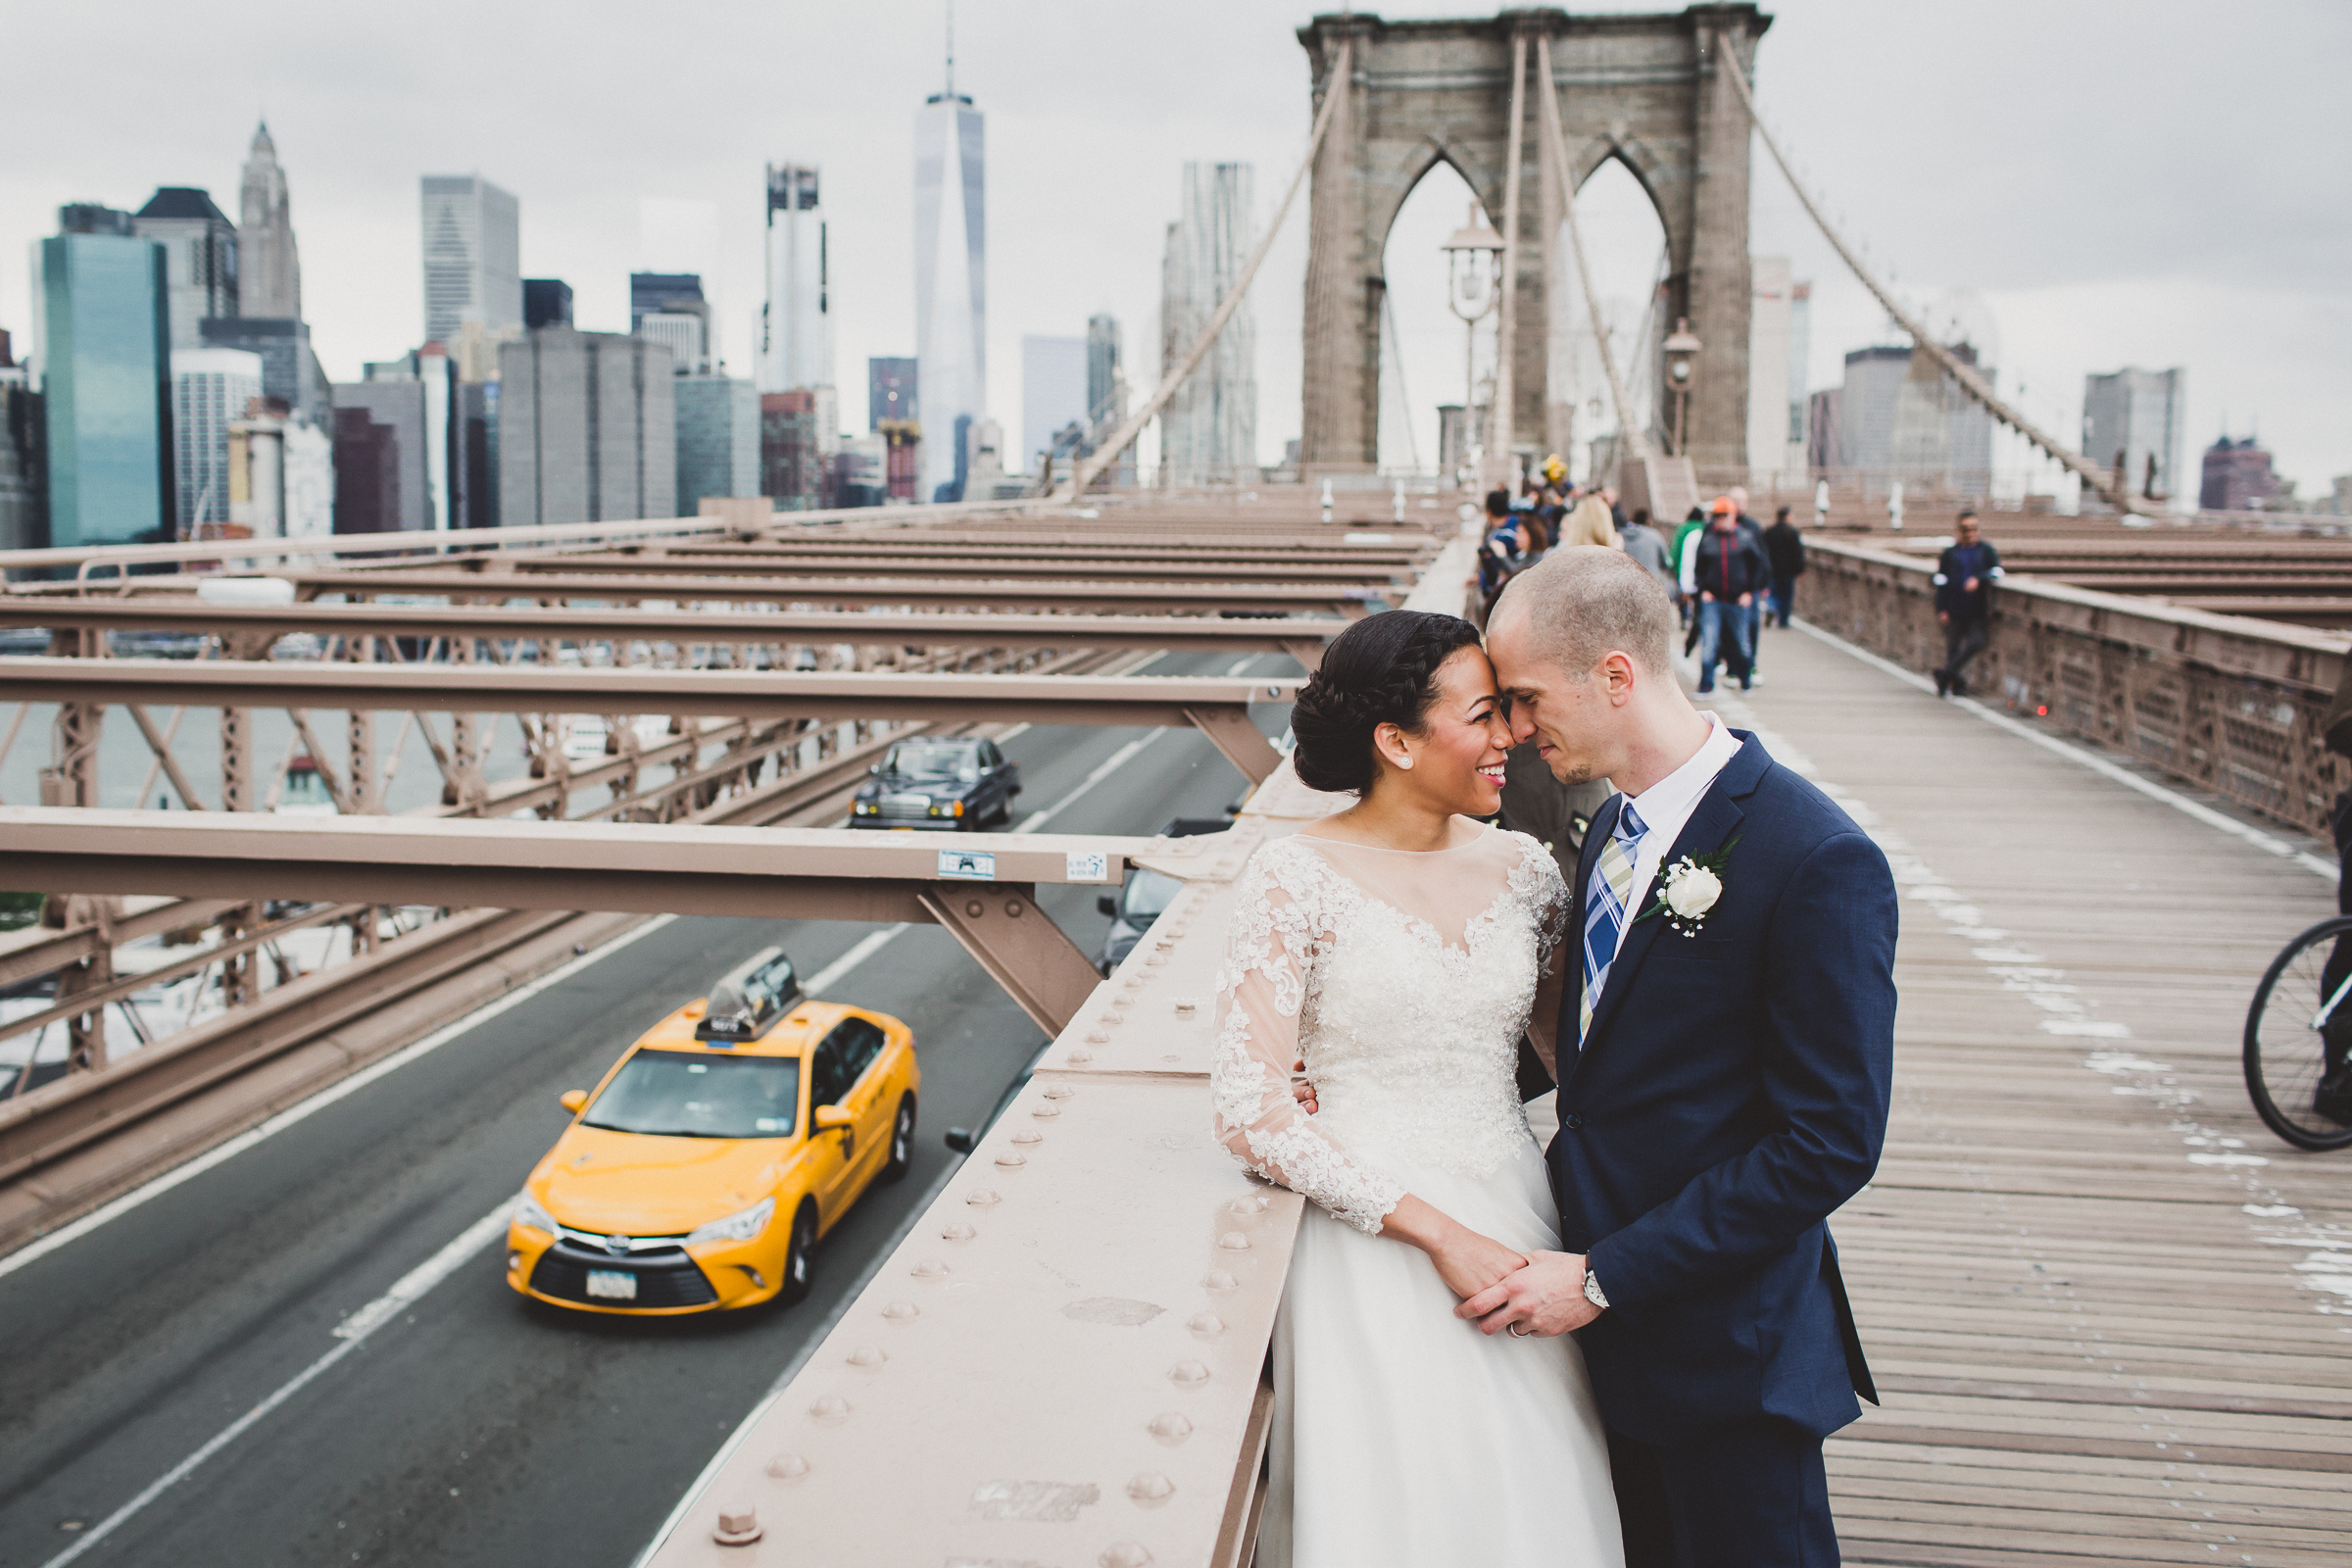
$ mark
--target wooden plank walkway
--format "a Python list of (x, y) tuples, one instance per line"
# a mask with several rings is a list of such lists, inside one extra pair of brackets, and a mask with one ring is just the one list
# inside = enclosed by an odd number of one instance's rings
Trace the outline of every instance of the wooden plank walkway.
[(1766, 685), (1717, 706), (1845, 803), (1886, 847), (1904, 896), (1894, 1121), (1880, 1177), (1835, 1223), (1884, 1404), (1830, 1444), (1832, 1481), (1847, 1563), (1975, 1568), (2080, 1563), (2339, 1565), (2352, 1560), (2352, 1153), (2304, 1155), (2275, 1141), (2252, 1113), (2239, 1076), (2238, 1040), (2252, 985), (2288, 936), (2334, 911), (2333, 883), (1983, 720), (1817, 637), (1798, 629), (1765, 634)]

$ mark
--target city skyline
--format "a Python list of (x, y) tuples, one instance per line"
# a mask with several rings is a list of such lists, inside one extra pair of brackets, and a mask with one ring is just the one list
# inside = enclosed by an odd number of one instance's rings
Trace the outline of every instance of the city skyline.
[[(1762, 43), (1758, 98), (1831, 205), (1912, 299), (1970, 285), (1988, 298), (2009, 342), (2002, 379), (2047, 426), (2079, 429), (2082, 376), (2136, 364), (2189, 367), (2188, 440), (2255, 425), (2307, 495), (2351, 465), (2352, 395), (2334, 387), (2328, 367), (2352, 345), (2352, 323), (2326, 273), (2346, 218), (2292, 191), (2327, 187), (2312, 73), (2347, 22), (2316, 5), (2258, 5), (2219, 51), (2188, 46), (2184, 10), (2084, 6), (2052, 22), (1998, 4), (1967, 27), (1881, 16), (1867, 28), (1849, 0), (1790, 0)], [(722, 205), (710, 289), (728, 371), (751, 374), (750, 335), (760, 298), (759, 216), (742, 194), (780, 151), (825, 166), (843, 366), (913, 347), (908, 108), (937, 87), (936, 8), (908, 5), (788, 24), (742, 13), (723, 18), (718, 87), (688, 125), (537, 90), (512, 102), (498, 63), (545, 45), (515, 19), (486, 17), (466, 61), (433, 60), (416, 43), (265, 3), (260, 42), (228, 49), (159, 10), (150, 28), (101, 29), (70, 14), (27, 16), (17, 28), (29, 59), (102, 48), (114, 66), (101, 81), (26, 81), (0, 110), (0, 126), (58, 154), (0, 173), (0, 324), (28, 339), (26, 244), (52, 231), (56, 205), (88, 198), (133, 209), (161, 183), (204, 188), (228, 211), (261, 109), (298, 198), (305, 314), (333, 375), (416, 345), (416, 181), (426, 170), (480, 169), (524, 203), (522, 272), (573, 282), (583, 326), (621, 327), (639, 196), (675, 195)], [(1116, 314), (1139, 342), (1157, 342), (1157, 257), (1183, 161), (1248, 158), (1271, 188), (1297, 163), (1309, 108), (1293, 14), (1212, 5), (1197, 37), (1170, 37), (1144, 64), (1082, 70), (1058, 5), (1017, 24), (1009, 7), (966, 4), (959, 18), (958, 78), (991, 112), (990, 413), (1011, 423), (1021, 335), (1081, 331), (1088, 314)], [(1883, 339), (1879, 316), (1803, 221), (1777, 173), (1758, 173), (1754, 251), (1790, 256), (1795, 277), (1813, 279), (1810, 387), (1835, 386), (1844, 352)], [(2283, 151), (2256, 165), (2170, 125), (2117, 128), (2063, 61), (2088, 48), (2152, 91), (2246, 96), (2246, 137)], [(1260, 461), (1298, 430), (1297, 302), (1305, 236), (1295, 219), (1257, 284)], [(1398, 232), (1390, 259), (1409, 385), (1418, 406), (1452, 400), (1462, 342), (1440, 298), (1407, 297)], [(811, 75), (789, 113), (747, 84), (784, 34), (844, 66)], [(167, 122), (144, 106), (193, 66), (219, 80)], [(567, 47), (582, 69), (619, 69), (628, 52), (586, 25)], [(2279, 65), (2251, 46), (2262, 29), (2284, 28), (2310, 43)], [(2015, 59), (1999, 38), (2037, 27), (2047, 51)], [(1073, 170), (1119, 170), (1074, 200)], [(1890, 66), (1926, 49), (1937, 63), (1932, 77)], [(1492, 10), (1435, 4), (1390, 10), (1396, 16)], [(360, 37), (382, 71), (347, 70)], [(1990, 90), (2011, 106), (1988, 120), (1972, 109)]]

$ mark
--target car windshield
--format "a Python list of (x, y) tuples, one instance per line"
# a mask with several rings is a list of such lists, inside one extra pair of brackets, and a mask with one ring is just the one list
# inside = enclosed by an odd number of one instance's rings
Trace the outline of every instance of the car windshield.
[(795, 1057), (734, 1056), (648, 1050), (637, 1052), (587, 1110), (585, 1126), (644, 1135), (737, 1139), (786, 1137), (794, 1132), (799, 1093), (800, 1061)]
[(886, 765), (886, 771), (916, 777), (957, 777), (967, 782), (977, 779), (979, 770), (976, 749), (965, 746), (929, 744), (894, 747)]
[(1186, 885), (1182, 880), (1149, 869), (1136, 868), (1122, 895), (1122, 916), (1132, 923), (1148, 923), (1164, 911)]

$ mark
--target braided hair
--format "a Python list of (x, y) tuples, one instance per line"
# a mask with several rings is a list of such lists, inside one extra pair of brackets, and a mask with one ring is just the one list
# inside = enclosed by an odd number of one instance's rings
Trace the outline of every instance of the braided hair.
[(1291, 719), (1295, 737), (1294, 767), (1301, 780), (1318, 791), (1363, 793), (1378, 775), (1372, 734), (1381, 723), (1395, 723), (1408, 732), (1420, 733), (1423, 714), (1436, 699), (1435, 672), (1458, 648), (1479, 646), (1481, 634), (1469, 621), (1448, 614), (1392, 610), (1357, 620), (1329, 645), (1320, 667), (1299, 692)]

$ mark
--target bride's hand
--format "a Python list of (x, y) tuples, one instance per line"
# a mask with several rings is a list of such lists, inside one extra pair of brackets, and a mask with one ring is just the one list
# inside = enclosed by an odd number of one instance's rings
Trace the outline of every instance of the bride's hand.
[(1458, 1298), (1466, 1299), (1483, 1292), (1529, 1264), (1526, 1256), (1484, 1235), (1457, 1225), (1448, 1238), (1428, 1251), (1444, 1282)]

